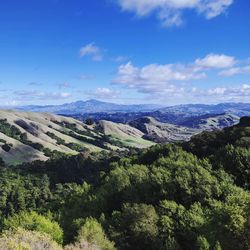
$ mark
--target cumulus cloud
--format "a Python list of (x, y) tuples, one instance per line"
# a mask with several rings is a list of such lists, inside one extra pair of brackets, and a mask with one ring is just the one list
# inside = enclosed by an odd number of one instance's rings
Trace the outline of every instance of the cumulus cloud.
[(173, 83), (181, 83), (193, 80), (197, 80), (202, 79), (207, 77), (207, 72), (212, 70), (227, 69), (231, 67), (237, 63), (234, 57), (229, 56), (222, 54), (209, 54), (203, 58), (199, 58), (192, 62), (185, 64), (167, 64), (163, 65), (157, 64), (152, 64), (141, 67), (141, 68), (134, 66), (132, 62), (130, 62), (123, 64), (118, 68), (117, 75), (113, 81), (113, 83), (122, 85), (131, 88), (136, 89), (140, 92), (144, 93), (168, 91), (173, 90)]
[(240, 74), (250, 74), (250, 66), (246, 66), (242, 67), (235, 67), (224, 70), (220, 72), (219, 71), (219, 75), (223, 76), (227, 76), (228, 77)]
[(220, 55), (216, 54), (210, 54), (205, 57), (200, 59), (201, 58), (196, 59), (195, 61), (195, 65), (202, 68), (212, 68), (221, 69), (231, 67), (236, 64), (235, 58), (234, 57), (221, 54)]
[(169, 84), (170, 81), (186, 81), (200, 79), (205, 78), (206, 74), (203, 72), (197, 72), (192, 65), (188, 66), (183, 65), (179, 64), (168, 64), (164, 65), (154, 64), (147, 65), (141, 68), (135, 67), (132, 62), (128, 62), (128, 63), (120, 66), (118, 70), (117, 77), (113, 81), (113, 83), (120, 84), (124, 85), (130, 88), (134, 88), (139, 90), (139, 92), (153, 92), (162, 91), (163, 88), (168, 89), (172, 89), (173, 85)]
[(183, 104), (183, 100), (190, 100), (189, 102), (199, 101), (200, 102), (207, 102), (212, 100), (223, 101), (242, 101), (250, 97), (250, 86), (246, 84), (237, 87), (219, 86), (209, 89), (205, 88), (205, 86), (193, 87), (196, 80), (200, 84), (202, 79), (207, 78), (211, 74), (228, 75), (232, 75), (244, 72), (245, 73), (250, 73), (250, 66), (238, 67), (242, 62), (235, 59), (234, 57), (222, 54), (209, 54), (204, 57), (199, 58), (191, 62), (184, 64), (177, 63), (175, 64), (151, 64), (140, 67), (136, 66), (131, 62), (123, 64), (118, 67), (117, 73), (112, 82), (114, 84), (122, 86), (126, 89), (131, 89), (146, 95), (146, 98), (150, 98), (158, 100), (162, 98), (170, 100), (174, 103), (179, 99)]
[(113, 99), (118, 97), (120, 93), (118, 90), (107, 88), (98, 88), (94, 90), (85, 91), (85, 95), (86, 94), (92, 98), (101, 99)]
[(188, 10), (193, 10), (200, 14), (204, 15), (206, 19), (210, 19), (220, 15), (226, 11), (229, 6), (233, 4), (233, 0), (146, 0), (115, 0), (121, 6), (122, 10), (127, 11), (134, 12), (138, 16), (145, 16), (156, 12), (157, 17), (162, 23), (165, 26), (179, 26), (182, 22), (182, 16), (184, 11), (190, 9)]
[(93, 43), (90, 43), (84, 46), (80, 49), (80, 57), (84, 57), (88, 56), (94, 61), (102, 61), (103, 59), (103, 54), (101, 49)]
[(193, 102), (202, 103), (206, 103), (213, 102), (211, 103), (220, 102), (249, 102), (250, 92), (250, 84), (240, 84), (242, 85), (230, 86), (220, 86), (208, 89), (200, 88), (185, 89), (185, 99), (189, 99)]
[(208, 92), (208, 94), (213, 95), (223, 95), (231, 98), (234, 97), (239, 97), (245, 96), (249, 97), (250, 95), (250, 85), (248, 84), (243, 84), (243, 85), (235, 87), (219, 88), (210, 89)]
[(18, 91), (14, 91), (13, 93), (16, 97), (16, 99), (21, 100), (51, 100), (66, 99), (72, 96), (70, 95), (72, 94), (65, 92), (59, 92), (61, 93), (55, 92), (50, 92), (31, 90), (20, 90)]
[(180, 103), (208, 103), (231, 102), (249, 102), (250, 92), (250, 84), (241, 84), (243, 85), (229, 86), (220, 86), (208, 89), (199, 87), (198, 89), (197, 87), (191, 88), (187, 87), (183, 88), (177, 88), (173, 89), (173, 92), (168, 93), (165, 91), (152, 95), (152, 98), (162, 101), (160, 102), (166, 101), (173, 104)]
[(199, 91), (202, 96), (206, 99), (211, 100), (211, 99), (221, 101), (222, 101), (243, 102), (245, 102), (243, 101), (249, 102), (250, 92), (250, 84), (242, 84), (242, 85), (227, 87), (218, 87), (210, 89), (207, 91), (201, 90)]

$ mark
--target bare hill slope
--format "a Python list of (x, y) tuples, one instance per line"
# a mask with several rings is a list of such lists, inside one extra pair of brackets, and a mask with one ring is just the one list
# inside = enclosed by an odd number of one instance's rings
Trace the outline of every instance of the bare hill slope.
[[(36, 160), (46, 160), (52, 157), (57, 157), (63, 154), (73, 155), (86, 150), (94, 151), (109, 150), (123, 150), (127, 147), (147, 147), (153, 144), (149, 141), (142, 139), (143, 134), (138, 130), (134, 135), (126, 134), (126, 129), (122, 126), (118, 124), (111, 124), (103, 122), (105, 129), (102, 131), (99, 130), (97, 125), (89, 126), (75, 119), (46, 113), (25, 112), (8, 110), (0, 110), (0, 157), (8, 164), (18, 164), (22, 162), (28, 162)], [(132, 127), (131, 130), (137, 130)]]

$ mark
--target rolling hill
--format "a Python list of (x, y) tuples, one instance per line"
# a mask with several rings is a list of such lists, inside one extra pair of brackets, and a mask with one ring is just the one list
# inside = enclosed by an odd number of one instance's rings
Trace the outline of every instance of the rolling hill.
[(56, 106), (31, 106), (17, 107), (17, 109), (40, 112), (50, 112), (63, 115), (68, 117), (72, 117), (81, 121), (85, 121), (86, 119), (90, 118), (97, 122), (101, 120), (105, 120), (118, 123), (128, 124), (133, 121), (144, 117), (151, 117), (160, 122), (165, 123), (193, 128), (209, 130), (219, 129), (236, 124), (241, 117), (250, 115), (250, 103), (223, 103), (215, 105), (195, 104), (177, 105), (163, 108), (156, 105), (122, 105), (111, 103), (102, 102), (94, 100), (90, 100), (85, 102), (81, 101), (73, 103)]
[(138, 130), (131, 128), (135, 133), (129, 133), (130, 129), (125, 126), (124, 130), (119, 124), (112, 124), (112, 126), (106, 122), (102, 122), (103, 126), (99, 125), (95, 125), (89, 126), (75, 119), (46, 113), (23, 112), (7, 110), (0, 110), (0, 156), (6, 163), (15, 165), (24, 162), (29, 162), (37, 160), (44, 161), (52, 157), (57, 157), (63, 154), (73, 155), (88, 150), (95, 152), (103, 150), (123, 150), (129, 147), (140, 147), (138, 148), (148, 147), (154, 143), (143, 139), (143, 134)]
[(179, 125), (184, 126), (191, 128), (194, 128), (208, 131), (209, 130), (223, 129), (223, 128), (232, 126), (238, 123), (240, 119), (240, 117), (232, 114), (220, 114), (216, 115), (206, 114), (207, 115), (202, 115), (200, 116), (183, 119), (183, 121), (179, 123)]
[(153, 146), (151, 145), (155, 144), (150, 141), (144, 139), (145, 134), (141, 131), (136, 128), (132, 127), (127, 124), (116, 123), (108, 121), (102, 120), (97, 124), (99, 124), (98, 126), (105, 135), (111, 136), (112, 139), (115, 144), (120, 144), (127, 147), (133, 147), (137, 148)]
[(129, 124), (134, 127), (138, 129), (144, 133), (144, 138), (160, 143), (163, 142), (188, 141), (193, 135), (198, 133), (202, 131), (198, 129), (194, 129), (182, 126), (179, 126), (171, 124), (165, 123), (160, 122), (155, 119), (151, 117), (142, 117), (130, 122)]
[(45, 161), (51, 158), (56, 158), (60, 157), (64, 154), (69, 155), (75, 155), (81, 152), (89, 151), (92, 152), (121, 150), (123, 151), (132, 148), (146, 148), (158, 143), (163, 143), (181, 141), (188, 141), (192, 136), (204, 131), (216, 130), (236, 124), (239, 120), (238, 116), (225, 114), (221, 115), (204, 115), (185, 119), (182, 124), (177, 125), (169, 123), (161, 122), (153, 117), (146, 116), (137, 118), (125, 124), (105, 120), (101, 120), (89, 125), (83, 122), (73, 118), (47, 113), (6, 110), (0, 110), (0, 158), (8, 165), (16, 165), (23, 162), (30, 162), (38, 160)]

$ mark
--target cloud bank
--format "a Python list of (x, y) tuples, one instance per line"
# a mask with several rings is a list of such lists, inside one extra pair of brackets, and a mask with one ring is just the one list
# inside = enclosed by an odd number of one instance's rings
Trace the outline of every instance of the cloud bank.
[[(176, 98), (181, 100), (191, 99), (189, 101), (201, 99), (200, 102), (206, 102), (209, 100), (216, 99), (235, 101), (242, 101), (241, 98), (246, 99), (250, 97), (250, 85), (247, 83), (238, 83), (233, 87), (218, 86), (210, 89), (205, 89), (200, 84), (203, 79), (208, 78), (212, 74), (220, 78), (237, 74), (245, 74), (250, 73), (250, 65), (238, 66), (241, 62), (232, 56), (221, 54), (215, 54), (211, 53), (202, 58), (197, 58), (192, 62), (184, 64), (151, 64), (140, 67), (135, 66), (132, 62), (120, 65), (116, 75), (112, 82), (114, 84), (122, 86), (126, 89), (130, 89), (142, 94), (145, 94), (153, 99), (166, 98), (176, 100)], [(196, 81), (199, 81), (199, 87), (193, 87)]]
[(226, 12), (229, 6), (233, 4), (233, 0), (116, 0), (117, 4), (125, 11), (133, 12), (140, 17), (146, 16), (151, 14), (155, 14), (162, 24), (162, 25), (166, 27), (173, 26), (177, 26), (181, 25), (183, 21), (182, 15), (185, 10), (193, 10), (197, 13), (204, 16), (207, 19), (211, 19), (222, 14)]

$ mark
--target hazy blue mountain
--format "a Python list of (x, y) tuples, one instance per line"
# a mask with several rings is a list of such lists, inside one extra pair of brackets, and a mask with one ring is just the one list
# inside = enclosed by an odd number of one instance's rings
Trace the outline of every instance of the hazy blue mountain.
[(125, 105), (100, 101), (92, 99), (93, 100), (81, 101), (73, 102), (60, 105), (53, 105), (41, 106), (33, 105), (27, 106), (17, 107), (17, 109), (21, 110), (37, 112), (48, 112), (57, 114), (72, 115), (78, 115), (102, 113), (107, 113), (111, 114), (127, 112), (131, 113), (130, 117), (139, 112), (148, 112), (147, 116), (148, 115), (155, 117), (160, 116), (158, 117), (169, 115), (174, 117), (177, 115), (183, 117), (197, 116), (201, 115), (210, 114), (219, 114), (228, 113), (240, 116), (250, 115), (250, 103), (222, 103), (214, 105), (202, 104), (191, 104), (179, 105), (164, 107), (164, 105), (146, 104), (139, 104)]
[[(86, 101), (78, 101), (61, 105), (39, 106), (27, 106), (19, 107), (16, 109), (37, 112), (46, 112), (68, 116), (81, 120), (85, 120), (87, 118), (91, 118), (96, 121), (105, 120), (125, 124), (142, 117), (148, 116), (153, 118), (160, 122), (169, 123), (194, 128), (198, 128), (200, 125), (209, 124), (213, 127), (220, 128), (233, 125), (238, 121), (239, 117), (246, 116), (250, 116), (250, 103), (223, 103), (214, 105), (202, 104), (195, 104), (177, 105), (168, 107), (164, 107), (159, 105), (144, 104), (134, 105), (124, 105), (93, 100)], [(212, 118), (216, 119), (215, 123)]]
[(209, 114), (217, 114), (228, 113), (241, 116), (249, 115), (250, 113), (250, 103), (222, 103), (213, 105), (203, 104), (193, 104), (179, 105), (167, 107), (158, 110), (162, 113), (173, 113), (188, 116), (200, 115)]
[(226, 114), (221, 114), (215, 115), (211, 114), (207, 114), (199, 116), (186, 118), (181, 122), (180, 121), (178, 125), (187, 127), (192, 128), (204, 130), (208, 131), (211, 130), (223, 129), (223, 128), (232, 126), (239, 123), (240, 119), (240, 117), (233, 114), (229, 114), (225, 113)]
[(68, 103), (60, 105), (37, 106), (35, 105), (18, 107), (17, 109), (26, 111), (39, 112), (48, 112), (56, 114), (72, 115), (79, 114), (84, 114), (100, 112), (136, 112), (149, 111), (156, 110), (163, 107), (164, 106), (159, 105), (149, 104), (127, 105), (118, 104), (106, 102), (95, 100), (91, 100), (83, 101), (79, 101), (71, 103)]

